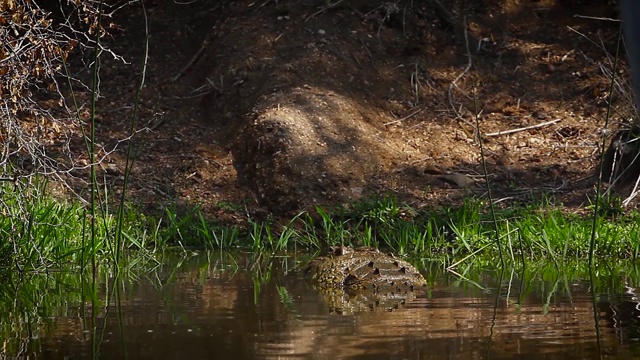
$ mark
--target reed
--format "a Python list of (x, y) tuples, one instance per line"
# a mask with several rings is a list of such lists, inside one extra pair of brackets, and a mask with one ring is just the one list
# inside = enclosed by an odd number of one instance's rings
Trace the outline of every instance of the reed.
[[(599, 213), (599, 206), (602, 201), (602, 185), (603, 181), (602, 176), (604, 168), (604, 163), (605, 151), (607, 140), (606, 131), (602, 131), (601, 146), (600, 166), (598, 170), (598, 178), (596, 188), (596, 200), (593, 211), (588, 261), (591, 268), (593, 268), (593, 262), (594, 254), (596, 250)], [(617, 71), (620, 57), (620, 47), (622, 40), (622, 22), (619, 29), (616, 48), (616, 52), (613, 65), (613, 69), (610, 83), (608, 101), (607, 111), (605, 119), (604, 129), (607, 130), (612, 114), (612, 100), (615, 88)]]

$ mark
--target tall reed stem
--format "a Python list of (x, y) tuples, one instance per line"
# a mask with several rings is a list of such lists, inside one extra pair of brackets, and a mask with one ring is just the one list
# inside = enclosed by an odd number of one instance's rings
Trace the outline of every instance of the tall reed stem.
[(611, 116), (612, 110), (612, 99), (615, 88), (617, 69), (619, 58), (620, 46), (622, 39), (622, 23), (618, 33), (618, 38), (610, 85), (607, 110), (604, 127), (604, 131), (602, 131), (602, 135), (600, 165), (598, 171), (598, 179), (596, 189), (596, 200), (593, 213), (592, 229), (591, 230), (589, 250), (588, 260), (589, 268), (592, 270), (594, 250), (595, 252), (597, 228), (600, 204), (602, 200), (602, 177), (604, 166), (605, 150), (607, 138), (607, 130)]
[(490, 184), (484, 151), (483, 141), (480, 128), (479, 119), (479, 112), (477, 104), (476, 89), (474, 85), (473, 92), (474, 108), (476, 127), (479, 146), (480, 150), (481, 160), (483, 168), (488, 199), (489, 200), (490, 210), (494, 227), (495, 242), (498, 248), (500, 258), (501, 268), (504, 269), (504, 258), (500, 238), (499, 230), (496, 213), (495, 211), (494, 202), (492, 197)]
[(95, 42), (93, 71), (91, 104), (90, 125), (90, 144), (89, 148), (90, 166), (90, 222), (92, 277), (92, 322), (91, 326), (92, 342), (92, 353), (96, 358), (98, 352), (96, 338), (97, 305), (96, 289), (97, 291), (97, 276), (96, 247), (96, 238), (97, 234), (96, 223), (96, 207), (97, 183), (95, 157), (95, 122), (96, 108), (98, 93), (98, 81), (100, 53), (100, 41), (102, 26), (103, 0), (99, 2), (97, 21), (97, 25), (95, 31)]
[(132, 117), (130, 122), (129, 139), (127, 147), (126, 158), (124, 173), (124, 181), (119, 203), (115, 234), (116, 240), (116, 246), (114, 263), (117, 263), (120, 258), (121, 251), (123, 247), (123, 236), (122, 231), (124, 219), (124, 213), (126, 194), (126, 190), (128, 186), (131, 171), (134, 161), (132, 160), (133, 146), (133, 137), (135, 133), (135, 126), (137, 121), (141, 94), (141, 92), (145, 82), (146, 70), (148, 62), (149, 44), (149, 30), (147, 13), (144, 5), (144, 1), (139, 1), (142, 7), (145, 24), (145, 50), (139, 83), (136, 89), (135, 99)]

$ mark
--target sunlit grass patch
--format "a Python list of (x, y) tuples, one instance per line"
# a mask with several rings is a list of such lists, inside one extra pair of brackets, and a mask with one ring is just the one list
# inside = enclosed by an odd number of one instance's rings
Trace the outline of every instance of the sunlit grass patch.
[[(394, 199), (382, 200), (378, 199), (354, 205), (349, 210), (341, 209), (330, 213), (323, 209), (318, 209), (320, 224), (314, 224), (311, 217), (307, 217), (302, 236), (308, 243), (329, 245), (374, 246), (388, 249), (402, 255), (436, 260), (448, 265), (469, 257), (484, 257), (495, 259), (502, 255), (511, 263), (544, 259), (556, 263), (579, 259), (584, 259), (588, 256), (592, 224), (592, 218), (569, 213), (545, 199), (536, 204), (524, 204), (496, 210), (495, 224), (485, 201), (469, 199), (459, 206), (418, 211), (397, 203)], [(638, 253), (638, 213), (632, 212), (613, 219), (602, 216), (598, 218), (596, 257), (604, 258), (613, 256), (623, 258), (635, 258)], [(496, 242), (495, 231), (500, 235), (500, 241)]]
[[(303, 212), (288, 220), (277, 221), (272, 218), (262, 221), (248, 219), (248, 226), (242, 227), (236, 224), (226, 224), (208, 217), (197, 207), (189, 209), (167, 206), (160, 212), (148, 215), (127, 203), (120, 219), (121, 245), (115, 242), (117, 218), (105, 211), (96, 211), (96, 241), (89, 241), (90, 214), (82, 203), (58, 200), (25, 190), (15, 191), (13, 186), (2, 186), (6, 212), (0, 219), (0, 236), (8, 240), (0, 243), (0, 267), (37, 270), (71, 264), (79, 268), (86, 268), (94, 254), (99, 262), (116, 261), (117, 246), (127, 253), (134, 251), (151, 254), (173, 249), (180, 251), (201, 250), (230, 250), (240, 248), (256, 252), (278, 253), (293, 250), (317, 250), (336, 245), (377, 247), (404, 256), (435, 261), (445, 267), (456, 266), (477, 258), (498, 259), (501, 253), (504, 261), (513, 264), (544, 259), (558, 265), (588, 256), (592, 221), (589, 217), (569, 213), (547, 199), (540, 202), (497, 208), (495, 224), (490, 214), (486, 200), (470, 198), (458, 206), (416, 210), (390, 196), (369, 199), (343, 207), (329, 209), (318, 207), (315, 212)], [(635, 259), (640, 251), (640, 214), (635, 211), (609, 217), (607, 212), (598, 218), (595, 258)], [(495, 236), (496, 230), (500, 235), (498, 243)]]

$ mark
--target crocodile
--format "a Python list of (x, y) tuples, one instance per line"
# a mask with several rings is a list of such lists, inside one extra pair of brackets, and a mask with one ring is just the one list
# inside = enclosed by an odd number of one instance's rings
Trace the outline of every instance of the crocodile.
[(377, 249), (368, 247), (354, 248), (344, 246), (332, 247), (329, 255), (314, 259), (305, 267), (304, 272), (314, 288), (320, 291), (332, 310), (343, 313), (345, 308), (353, 311), (354, 306), (362, 309), (363, 303), (369, 311), (374, 307), (388, 307), (392, 304), (396, 305), (414, 297), (414, 291), (427, 285), (426, 280), (414, 266), (390, 253), (383, 253)]
[(331, 288), (342, 287), (354, 289), (364, 289), (377, 290), (382, 288), (389, 289), (393, 288), (408, 289), (426, 285), (426, 280), (414, 266), (390, 253), (383, 253), (377, 249), (368, 247), (354, 248), (343, 246), (331, 247), (331, 255), (318, 258), (309, 263), (305, 270), (311, 281), (315, 282), (317, 286)]

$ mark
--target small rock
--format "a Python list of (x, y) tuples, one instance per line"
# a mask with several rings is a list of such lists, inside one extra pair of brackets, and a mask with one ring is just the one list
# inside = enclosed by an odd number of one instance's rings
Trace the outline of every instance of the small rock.
[(452, 173), (454, 174), (443, 175), (436, 177), (439, 179), (456, 186), (460, 188), (467, 188), (477, 185), (473, 179), (466, 175), (458, 173)]
[(121, 173), (117, 165), (112, 163), (110, 163), (103, 167), (106, 174), (111, 175), (118, 175)]
[(533, 116), (538, 120), (543, 120), (547, 118), (548, 118), (548, 114), (546, 112), (542, 111), (537, 111), (533, 113)]
[(439, 168), (437, 166), (431, 165), (427, 165), (429, 166), (426, 166), (423, 172), (426, 174), (437, 175), (439, 175), (443, 173), (443, 171)]

